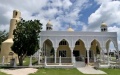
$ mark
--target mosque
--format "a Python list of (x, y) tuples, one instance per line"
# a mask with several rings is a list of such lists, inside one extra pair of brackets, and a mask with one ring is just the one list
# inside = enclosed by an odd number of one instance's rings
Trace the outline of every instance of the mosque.
[[(110, 42), (113, 42), (114, 46), (117, 52), (118, 50), (117, 33), (118, 32), (108, 32), (107, 25), (105, 22), (101, 23), (100, 28), (101, 32), (90, 32), (74, 31), (75, 30), (71, 27), (70, 27), (65, 31), (54, 31), (53, 26), (54, 24), (51, 23), (51, 21), (48, 21), (47, 25), (46, 23), (46, 29), (45, 31), (41, 31), (40, 36), (40, 48), (36, 54), (37, 55), (40, 57), (39, 62), (40, 63), (45, 62), (43, 61), (45, 56), (48, 58), (47, 63), (59, 63), (59, 59), (61, 56), (61, 63), (72, 63), (73, 61), (73, 57), (80, 57), (87, 58), (88, 65), (93, 59), (94, 61), (94, 57), (97, 57), (97, 55), (100, 55), (100, 59), (102, 60), (102, 56), (104, 55), (104, 51), (107, 51), (105, 52), (109, 53), (109, 46)], [(14, 37), (12, 33), (16, 26), (14, 25), (19, 21), (20, 21), (21, 14), (20, 11), (16, 10), (14, 10), (13, 13), (13, 17), (10, 22), (10, 30), (8, 39), (2, 43), (1, 51), (0, 56), (6, 56), (6, 57), (10, 55), (10, 52), (12, 52), (10, 47), (13, 43), (12, 37), (13, 39)], [(17, 56), (15, 53), (13, 56)], [(109, 62), (109, 58), (107, 59)], [(109, 54), (107, 55), (109, 56)], [(76, 60), (77, 62), (77, 59)]]

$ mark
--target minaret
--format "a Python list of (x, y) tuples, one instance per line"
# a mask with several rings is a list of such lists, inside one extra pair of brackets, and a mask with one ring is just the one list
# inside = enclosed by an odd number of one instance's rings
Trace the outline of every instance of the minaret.
[(8, 39), (9, 38), (13, 38), (14, 36), (13, 35), (13, 31), (16, 27), (16, 23), (20, 21), (21, 14), (18, 10), (14, 10), (13, 13), (13, 17), (10, 22), (10, 26)]
[(103, 22), (102, 21), (101, 28), (101, 32), (107, 32), (107, 24)]
[[(6, 60), (4, 61), (9, 62), (10, 62), (11, 57), (15, 58), (16, 57), (18, 56), (11, 50), (11, 46), (13, 45), (13, 40), (14, 36), (13, 35), (13, 31), (16, 27), (16, 23), (20, 21), (21, 14), (20, 11), (16, 10), (13, 11), (13, 16), (11, 20), (10, 21), (10, 26), (8, 39), (3, 42), (2, 43), (1, 48), (0, 57), (1, 57), (5, 56)], [(8, 57), (9, 57), (9, 58), (8, 59)]]
[(54, 28), (52, 28), (53, 26), (50, 21), (50, 19), (46, 25), (46, 31), (50, 31)]

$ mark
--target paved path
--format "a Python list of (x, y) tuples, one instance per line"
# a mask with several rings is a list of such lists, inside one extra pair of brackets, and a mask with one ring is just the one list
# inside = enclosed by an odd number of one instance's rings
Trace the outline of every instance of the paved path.
[(12, 68), (14, 69), (0, 69), (0, 71), (6, 73), (6, 74), (15, 75), (27, 75), (31, 73), (35, 73), (37, 70), (38, 69), (30, 68), (26, 68), (16, 69)]
[(77, 68), (77, 69), (84, 74), (106, 74), (106, 73), (100, 70), (97, 70), (95, 69), (90, 66), (85, 66), (87, 67)]

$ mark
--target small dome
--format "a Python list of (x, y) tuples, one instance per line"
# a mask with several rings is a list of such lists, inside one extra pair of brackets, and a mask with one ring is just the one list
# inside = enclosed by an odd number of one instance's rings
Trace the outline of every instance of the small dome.
[(47, 24), (45, 25), (48, 26), (52, 26), (52, 24), (50, 20), (49, 20)]
[(101, 27), (107, 27), (107, 24), (103, 22), (101, 25)]
[(71, 28), (68, 28), (67, 31), (75, 31)]

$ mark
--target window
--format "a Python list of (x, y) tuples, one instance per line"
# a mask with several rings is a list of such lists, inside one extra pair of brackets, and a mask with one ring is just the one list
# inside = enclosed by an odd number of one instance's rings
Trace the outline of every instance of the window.
[(80, 45), (80, 42), (78, 40), (75, 45)]
[(67, 42), (66, 41), (62, 41), (58, 44), (61, 45), (67, 45)]
[(59, 56), (64, 57), (66, 57), (66, 50), (61, 50), (63, 51), (59, 51)]
[(105, 31), (106, 31), (105, 27), (104, 30)]
[(93, 42), (90, 44), (93, 45)]
[(17, 17), (17, 12), (15, 14)]

